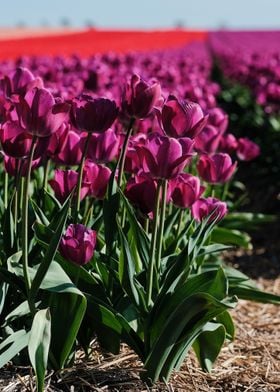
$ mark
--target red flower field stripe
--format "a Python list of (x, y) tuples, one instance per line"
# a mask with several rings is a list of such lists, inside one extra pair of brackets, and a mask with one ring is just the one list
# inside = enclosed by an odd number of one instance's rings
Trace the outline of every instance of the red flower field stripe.
[(144, 50), (161, 49), (181, 46), (189, 42), (206, 40), (207, 32), (203, 31), (168, 30), (158, 31), (132, 31), (88, 30), (86, 31), (55, 35), (55, 34), (33, 37), (25, 37), (5, 39), (0, 40), (0, 59), (8, 59), (15, 58), (22, 55), (69, 55), (74, 53), (83, 56), (88, 56), (95, 53), (102, 52), (114, 51), (119, 53), (134, 50)]

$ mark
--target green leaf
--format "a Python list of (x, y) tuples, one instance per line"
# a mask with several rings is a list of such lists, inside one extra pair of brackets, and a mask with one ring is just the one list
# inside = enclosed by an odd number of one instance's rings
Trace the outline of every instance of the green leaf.
[(236, 299), (230, 299), (222, 302), (217, 300), (208, 294), (204, 293), (198, 293), (183, 299), (179, 303), (175, 304), (173, 309), (167, 318), (163, 322), (145, 363), (145, 367), (147, 370), (146, 377), (154, 382), (160, 378), (168, 380), (173, 369), (182, 359), (200, 333), (204, 325), (226, 309), (234, 307), (236, 303)]
[(217, 316), (215, 321), (223, 325), (226, 331), (226, 338), (232, 341), (234, 340), (235, 334), (235, 328), (233, 320), (229, 312), (228, 311), (224, 311), (224, 312), (220, 314)]
[(28, 345), (29, 337), (30, 332), (27, 332), (23, 329), (20, 330), (7, 337), (0, 345), (0, 368), (1, 368), (11, 360), (21, 351)]
[(223, 325), (211, 322), (207, 322), (203, 327), (199, 335), (194, 342), (192, 346), (194, 350), (198, 360), (201, 366), (204, 371), (210, 372), (215, 361), (220, 352), (225, 340), (226, 334), (225, 329)]
[[(56, 222), (56, 229), (49, 243), (49, 246), (45, 254), (44, 258), (40, 264), (36, 274), (32, 282), (30, 292), (30, 298), (35, 299), (38, 290), (47, 272), (49, 267), (53, 260), (57, 251), (65, 225), (67, 219), (69, 207), (71, 199), (71, 194), (64, 204), (59, 214), (58, 218)], [(49, 226), (50, 230), (51, 228), (52, 222)]]
[(34, 369), (36, 374), (37, 388), (38, 392), (43, 392), (44, 388), (44, 379), (47, 366), (48, 358), (51, 336), (51, 318), (49, 309), (42, 309), (37, 312), (34, 317), (31, 328), (28, 346), (28, 350), (30, 361)]
[(104, 199), (103, 204), (103, 211), (104, 225), (105, 239), (107, 251), (107, 254), (111, 254), (113, 249), (117, 234), (118, 230), (117, 223), (117, 214), (119, 210), (120, 200), (120, 196), (117, 190), (117, 185), (114, 176), (114, 172), (113, 172), (110, 179), (108, 192), (108, 196)]
[(126, 209), (128, 221), (129, 221), (136, 247), (139, 253), (142, 262), (145, 267), (147, 267), (149, 263), (149, 259), (150, 255), (149, 252), (150, 246), (150, 242), (146, 232), (145, 231), (136, 218), (134, 210), (121, 190), (119, 188), (119, 192), (122, 199), (124, 205)]
[(230, 244), (242, 247), (246, 249), (252, 249), (251, 239), (248, 233), (243, 232), (236, 230), (229, 229), (222, 227), (215, 227), (211, 235), (211, 241), (215, 243), (226, 244)]

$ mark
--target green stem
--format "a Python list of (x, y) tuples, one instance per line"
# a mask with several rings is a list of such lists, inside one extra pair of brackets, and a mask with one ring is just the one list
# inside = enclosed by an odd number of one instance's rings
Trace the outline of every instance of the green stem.
[(4, 205), (5, 209), (7, 209), (8, 203), (8, 186), (9, 176), (7, 172), (5, 172), (4, 177)]
[(165, 180), (161, 180), (162, 193), (161, 202), (160, 219), (158, 235), (157, 242), (157, 250), (156, 265), (158, 274), (160, 270), (161, 260), (162, 246), (163, 242), (164, 228), (165, 219), (166, 203), (166, 199), (167, 191), (168, 181), (164, 179)]
[(28, 213), (29, 191), (29, 185), (30, 181), (32, 164), (36, 143), (37, 137), (33, 135), (32, 143), (27, 165), (27, 174), (24, 180), (24, 184), (22, 202), (22, 249), (23, 271), (24, 277), (27, 293), (28, 294), (31, 286), (31, 282), (28, 269), (28, 252), (29, 248), (28, 239)]
[(44, 170), (43, 188), (43, 190), (47, 190), (48, 182), (48, 178), (50, 167), (50, 159), (48, 158), (45, 163)]
[(223, 187), (223, 190), (221, 200), (224, 201), (225, 201), (228, 193), (229, 187), (229, 182), (226, 182)]
[(181, 231), (182, 222), (184, 213), (184, 209), (180, 209), (178, 220), (178, 224), (176, 232), (176, 238), (177, 240)]
[(90, 131), (87, 136), (84, 148), (80, 165), (79, 164), (78, 175), (77, 192), (76, 197), (74, 211), (74, 222), (77, 223), (78, 221), (79, 212), (80, 208), (80, 199), (82, 182), (83, 172), (85, 162), (88, 148), (90, 140), (92, 134)]
[(118, 179), (118, 186), (121, 187), (122, 179), (124, 168), (125, 161), (126, 155), (127, 150), (130, 137), (132, 135), (133, 127), (135, 120), (134, 118), (131, 118), (125, 138), (124, 142), (120, 155), (120, 157), (117, 163), (116, 169), (119, 168)]
[(146, 233), (150, 232), (149, 231), (149, 218), (144, 218), (143, 227)]
[(152, 304), (152, 299), (153, 283), (154, 277), (155, 261), (157, 236), (158, 226), (160, 201), (161, 191), (161, 184), (158, 180), (155, 205), (153, 219), (153, 227), (151, 243), (150, 252), (150, 262), (148, 268), (148, 272), (147, 293), (147, 305), (149, 308)]

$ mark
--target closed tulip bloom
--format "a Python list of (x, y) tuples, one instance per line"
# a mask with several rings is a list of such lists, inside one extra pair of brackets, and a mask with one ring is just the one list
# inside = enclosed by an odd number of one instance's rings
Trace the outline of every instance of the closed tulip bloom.
[(115, 159), (118, 154), (119, 150), (120, 139), (114, 130), (110, 129), (104, 132), (99, 134), (95, 133), (91, 135), (87, 153), (88, 158), (98, 163), (106, 163), (110, 162)]
[(213, 108), (208, 111), (208, 124), (213, 126), (217, 128), (218, 129), (220, 133), (224, 133), (226, 130), (228, 126), (228, 116), (222, 109), (218, 108)]
[[(49, 183), (53, 190), (54, 190), (55, 196), (62, 204), (67, 198), (76, 186), (77, 184), (78, 178), (78, 174), (76, 171), (70, 170), (64, 170), (56, 169), (55, 172), (54, 179), (50, 180)], [(88, 187), (84, 186), (84, 188), (82, 185), (80, 197), (81, 200), (85, 197), (88, 192)]]
[(238, 144), (236, 152), (238, 158), (242, 161), (250, 161), (256, 158), (260, 155), (260, 147), (255, 143), (249, 139), (247, 138), (239, 138), (238, 140)]
[(220, 141), (222, 135), (219, 132), (216, 128), (210, 125), (207, 125), (199, 134), (195, 139), (195, 150), (201, 153), (213, 153), (217, 151)]
[(192, 215), (194, 219), (200, 222), (206, 218), (210, 215), (209, 222), (211, 222), (216, 219), (217, 219), (218, 222), (220, 220), (226, 215), (227, 211), (227, 207), (226, 203), (221, 201), (218, 199), (211, 197), (207, 197), (209, 198), (203, 198), (199, 199), (192, 205), (191, 210)]
[(167, 102), (164, 104), (160, 118), (164, 132), (169, 136), (176, 138), (185, 137), (193, 138), (198, 135), (205, 126), (207, 122), (207, 116), (204, 116), (203, 112), (199, 104), (182, 100), (180, 100), (174, 96), (170, 95), (168, 98)]
[(62, 164), (72, 166), (77, 165), (81, 162), (84, 140), (76, 131), (66, 129), (62, 136), (61, 134), (59, 144), (58, 151), (55, 157), (56, 161)]
[(197, 166), (198, 172), (201, 178), (206, 181), (213, 184), (218, 183), (224, 183), (228, 181), (232, 176), (237, 166), (237, 162), (232, 163), (231, 157), (227, 154), (223, 153), (218, 153), (211, 156), (206, 155), (202, 155), (199, 160)]
[(94, 163), (88, 159), (85, 164), (83, 173), (82, 186), (88, 187), (88, 191), (87, 195), (94, 197), (98, 199), (102, 199), (105, 197), (109, 181), (111, 174), (111, 170), (107, 167), (103, 165)]
[(143, 172), (129, 179), (126, 185), (125, 192), (124, 190), (125, 195), (134, 206), (139, 209), (142, 213), (147, 215), (153, 212), (155, 204), (156, 194), (157, 185), (155, 180), (151, 178), (148, 174)]
[(35, 87), (42, 88), (43, 86), (43, 82), (41, 78), (36, 78), (31, 71), (26, 68), (22, 67), (18, 67), (13, 73), (8, 76), (3, 77), (0, 81), (0, 89), (6, 97), (12, 97), (13, 94), (24, 96), (28, 90)]
[(126, 116), (134, 118), (142, 119), (148, 117), (152, 113), (154, 109), (160, 107), (163, 101), (161, 94), (161, 88), (159, 82), (147, 82), (143, 80), (140, 76), (135, 74), (131, 77), (130, 81), (126, 84), (125, 89), (123, 96), (122, 103), (122, 111)]
[(22, 158), (27, 157), (30, 151), (31, 146), (32, 142), (32, 136), (28, 133), (20, 126), (18, 122), (14, 121), (8, 121), (4, 123), (0, 131), (0, 139), (2, 148), (5, 153), (10, 156), (16, 158)]
[(90, 229), (81, 224), (70, 224), (67, 229), (64, 235), (62, 236), (61, 241), (59, 246), (59, 250), (61, 254), (65, 259), (74, 263), (81, 266), (87, 263), (92, 259), (94, 252), (96, 244), (96, 231)]
[(49, 136), (60, 128), (63, 122), (67, 120), (70, 107), (67, 103), (56, 103), (54, 97), (47, 89), (41, 88), (42, 89), (36, 88), (28, 91), (24, 97), (25, 98), (20, 97), (19, 101), (16, 105), (16, 108), (20, 124), (28, 133), (38, 137), (44, 137)]
[[(16, 158), (6, 155), (4, 157), (4, 166), (5, 170), (9, 175), (14, 177), (18, 175), (22, 177), (26, 177), (27, 175), (28, 163), (27, 159), (21, 159), (20, 161)], [(32, 161), (32, 168), (31, 166), (32, 171), (39, 166), (41, 162), (41, 158), (39, 158)]]
[(233, 134), (229, 133), (225, 133), (227, 134), (222, 135), (219, 145), (219, 151), (225, 153), (227, 153), (231, 155), (235, 153), (238, 146), (238, 142), (236, 138)]
[(191, 207), (194, 203), (201, 195), (205, 189), (205, 188), (201, 186), (199, 178), (186, 173), (181, 173), (174, 179), (170, 180), (170, 185), (172, 189), (171, 198), (172, 202), (179, 208), (187, 208)]
[(177, 176), (185, 167), (194, 153), (192, 152), (194, 141), (188, 138), (183, 138), (177, 139), (166, 136), (162, 136), (157, 134), (152, 134), (148, 137), (145, 145), (136, 147), (142, 167), (143, 171), (149, 173), (153, 178), (164, 179), (169, 179)]
[(82, 95), (80, 99), (73, 100), (72, 105), (72, 116), (74, 124), (79, 130), (89, 132), (97, 133), (101, 133), (107, 130), (112, 125), (116, 118), (118, 114), (118, 110), (115, 101), (105, 98), (94, 98), (88, 95)]

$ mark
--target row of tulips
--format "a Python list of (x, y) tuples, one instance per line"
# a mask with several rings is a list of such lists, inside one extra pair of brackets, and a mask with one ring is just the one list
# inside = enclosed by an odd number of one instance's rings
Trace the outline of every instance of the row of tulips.
[[(225, 340), (234, 338), (234, 328), (229, 311), (237, 302), (236, 296), (267, 302), (279, 303), (279, 297), (260, 292), (246, 276), (224, 265), (214, 254), (233, 244), (249, 245), (247, 237), (236, 229), (252, 219), (251, 215), (237, 215), (227, 209), (234, 209), (234, 199), (227, 204), (229, 182), (237, 168), (236, 158), (248, 161), (260, 155), (259, 147), (246, 138), (237, 139), (227, 132), (228, 116), (214, 104), (216, 87), (209, 79), (210, 65), (204, 52), (199, 66), (192, 63), (192, 57), (185, 48), (182, 52), (121, 56), (109, 55), (86, 61), (77, 58), (65, 59), (21, 59), (19, 63), (26, 63), (36, 70), (37, 75), (23, 66), (9, 72), (11, 64), (5, 62), (0, 82), (1, 102), (1, 124), (0, 137), (4, 161), (1, 200), (1, 317), (0, 366), (13, 359), (15, 363), (26, 364), (26, 352), (37, 376), (38, 391), (43, 391), (46, 367), (58, 370), (70, 364), (78, 347), (88, 352), (92, 338), (97, 336), (102, 347), (114, 353), (118, 353), (121, 342), (125, 342), (138, 354), (144, 365), (144, 377), (152, 382), (169, 378), (173, 369), (179, 369), (189, 349), (193, 348), (203, 369), (210, 370)], [(146, 74), (158, 68), (156, 75), (164, 87), (156, 79), (145, 80), (135, 73), (128, 77), (130, 71), (141, 64)], [(200, 104), (185, 99), (189, 93), (199, 97)], [(183, 83), (185, 73), (189, 67), (192, 71)], [(125, 74), (128, 81), (121, 86), (120, 80)], [(198, 48), (189, 48), (191, 54), (200, 52)], [(177, 81), (182, 84), (175, 89)], [(172, 94), (166, 93), (168, 86)]]

